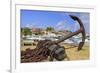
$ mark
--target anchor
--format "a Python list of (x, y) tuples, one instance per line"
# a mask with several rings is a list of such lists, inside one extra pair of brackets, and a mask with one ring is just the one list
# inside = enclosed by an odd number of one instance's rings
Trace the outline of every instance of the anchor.
[(26, 60), (21, 61), (24, 62), (38, 62), (48, 58), (48, 55), (50, 57), (49, 60), (52, 61), (55, 59), (59, 61), (61, 61), (65, 59), (66, 57), (69, 61), (69, 58), (66, 53), (65, 51), (65, 47), (61, 46), (60, 43), (67, 39), (71, 38), (72, 37), (81, 33), (82, 35), (82, 41), (79, 43), (77, 51), (78, 50), (79, 52), (82, 48), (85, 42), (85, 38), (86, 34), (85, 35), (85, 30), (84, 26), (82, 22), (77, 16), (69, 15), (73, 20), (78, 22), (80, 27), (79, 29), (74, 32), (73, 32), (68, 35), (66, 35), (62, 38), (56, 41), (46, 40), (39, 41), (35, 49), (32, 51), (30, 53), (29, 59), (26, 59), (25, 58), (25, 55), (22, 56), (24, 56), (23, 59), (25, 59)]

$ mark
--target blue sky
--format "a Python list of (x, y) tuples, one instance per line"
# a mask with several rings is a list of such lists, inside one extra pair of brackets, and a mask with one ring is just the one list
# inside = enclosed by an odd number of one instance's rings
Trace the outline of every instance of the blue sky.
[(89, 19), (89, 13), (85, 13), (81, 12), (82, 13), (76, 12), (59, 12), (53, 11), (55, 12), (51, 11), (44, 11), (30, 10), (21, 10), (21, 17), (20, 15), (21, 21), (21, 27), (37, 28), (41, 28), (45, 29), (47, 27), (52, 27), (56, 29), (54, 30), (68, 30), (73, 32), (77, 30), (79, 27), (78, 23), (73, 20), (68, 16), (71, 15), (75, 15), (79, 17), (82, 21), (84, 24), (85, 29), (88, 34), (90, 29), (89, 26), (90, 28)]

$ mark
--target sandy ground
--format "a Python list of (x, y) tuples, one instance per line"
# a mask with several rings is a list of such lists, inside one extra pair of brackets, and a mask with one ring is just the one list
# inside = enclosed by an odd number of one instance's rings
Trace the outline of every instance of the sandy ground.
[[(67, 48), (71, 45), (66, 44), (62, 45), (66, 48), (65, 51), (66, 49), (66, 53), (70, 60), (69, 61), (77, 60), (85, 60), (89, 59), (89, 46), (85, 45), (83, 46), (82, 50), (78, 51), (77, 50), (78, 47), (71, 48)], [(24, 49), (29, 48), (33, 49), (37, 46), (25, 46), (21, 47), (21, 50), (26, 50)], [(66, 57), (65, 60), (66, 61), (68, 61), (67, 59)], [(48, 60), (47, 59), (47, 61), (48, 61)]]
[(70, 60), (85, 60), (89, 59), (89, 46), (85, 46), (81, 49), (83, 50), (77, 51), (77, 47), (75, 48), (66, 49), (66, 52)]

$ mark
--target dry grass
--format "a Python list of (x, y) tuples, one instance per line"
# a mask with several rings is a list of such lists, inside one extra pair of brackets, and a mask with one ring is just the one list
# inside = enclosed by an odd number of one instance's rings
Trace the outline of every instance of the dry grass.
[(89, 46), (85, 46), (85, 44), (82, 49), (83, 50), (77, 51), (77, 47), (74, 48), (66, 49), (66, 52), (68, 56), (70, 59), (71, 60), (85, 60), (89, 59)]

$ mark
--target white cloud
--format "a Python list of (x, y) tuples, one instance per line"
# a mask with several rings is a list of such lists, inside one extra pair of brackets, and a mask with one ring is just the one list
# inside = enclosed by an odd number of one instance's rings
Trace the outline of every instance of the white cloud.
[(57, 23), (58, 28), (60, 26), (64, 26), (66, 24), (66, 20), (62, 21), (61, 21)]
[(90, 31), (90, 25), (89, 18), (89, 14), (83, 13), (84, 14), (80, 14), (80, 18), (82, 21), (84, 25), (86, 33), (89, 33)]
[(66, 21), (68, 20), (62, 20), (64, 21), (59, 21), (56, 26), (55, 28), (58, 30), (67, 30), (72, 31), (73, 30), (73, 26)]
[[(83, 13), (79, 12), (81, 13), (77, 12), (73, 13), (75, 12), (71, 13), (70, 12), (66, 14), (69, 15), (74, 15), (79, 17), (83, 23), (83, 24), (85, 28), (86, 33), (89, 33), (90, 32), (90, 28), (89, 17), (89, 13), (84, 13), (82, 12)], [(76, 21), (74, 25), (76, 26), (73, 27), (74, 31), (78, 29), (79, 27), (79, 25)]]
[(75, 22), (74, 26), (73, 27), (73, 31), (75, 31), (79, 29), (80, 27), (78, 22)]
[(29, 28), (33, 25), (30, 24), (26, 24), (26, 26), (24, 26)]
[(35, 29), (36, 24), (34, 23), (30, 24), (26, 24), (26, 26), (24, 27), (33, 28), (34, 27)]
[(59, 21), (56, 26), (55, 28), (59, 30), (64, 28), (66, 23), (66, 20), (62, 21)]

